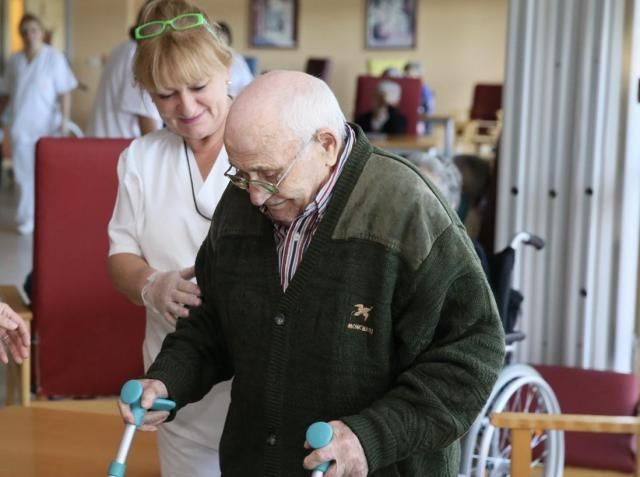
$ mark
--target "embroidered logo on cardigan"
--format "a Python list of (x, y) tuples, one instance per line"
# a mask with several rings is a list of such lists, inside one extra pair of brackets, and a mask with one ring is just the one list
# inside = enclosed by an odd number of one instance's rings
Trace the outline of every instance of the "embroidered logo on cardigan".
[[(369, 320), (373, 307), (367, 307), (362, 304), (355, 304), (353, 310), (350, 315), (350, 320), (359, 321), (360, 319), (366, 323)], [(351, 322), (347, 324), (347, 328), (364, 332), (373, 335), (374, 331), (373, 328), (364, 325), (360, 323)]]

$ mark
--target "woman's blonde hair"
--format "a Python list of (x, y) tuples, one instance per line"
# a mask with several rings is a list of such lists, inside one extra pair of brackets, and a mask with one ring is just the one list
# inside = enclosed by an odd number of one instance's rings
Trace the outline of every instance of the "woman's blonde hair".
[(231, 65), (231, 50), (219, 36), (217, 25), (211, 23), (203, 10), (193, 4), (183, 0), (151, 0), (144, 5), (140, 14), (138, 25), (156, 20), (168, 20), (185, 13), (202, 13), (210, 24), (187, 30), (175, 31), (169, 26), (158, 36), (138, 41), (133, 70), (135, 80), (144, 89), (154, 92), (161, 88), (181, 84), (192, 85), (212, 77), (217, 73), (221, 73)]

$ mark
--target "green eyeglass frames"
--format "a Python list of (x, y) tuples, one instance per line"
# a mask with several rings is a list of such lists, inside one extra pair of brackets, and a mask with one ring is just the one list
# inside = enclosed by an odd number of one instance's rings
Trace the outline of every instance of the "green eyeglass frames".
[(155, 20), (137, 26), (134, 31), (135, 40), (142, 40), (152, 38), (160, 35), (165, 32), (167, 25), (176, 31), (183, 31), (204, 26), (211, 31), (208, 23), (203, 14), (199, 13), (185, 13), (168, 20)]
[(276, 183), (259, 180), (254, 180), (248, 179), (239, 174), (238, 172), (234, 173), (230, 172), (235, 168), (231, 165), (224, 174), (234, 186), (244, 190), (249, 190), (250, 186), (253, 185), (259, 187), (271, 195), (279, 193), (279, 188), (291, 171), (306, 148), (316, 137), (312, 137), (302, 145), (284, 172), (280, 177)]

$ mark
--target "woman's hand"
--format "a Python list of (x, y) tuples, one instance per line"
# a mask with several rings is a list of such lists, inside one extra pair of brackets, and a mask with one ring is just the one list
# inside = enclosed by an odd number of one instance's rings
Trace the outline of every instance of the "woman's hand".
[(190, 280), (195, 277), (194, 267), (190, 267), (179, 271), (159, 272), (155, 272), (149, 276), (141, 294), (143, 302), (147, 307), (160, 314), (170, 323), (175, 326), (178, 318), (186, 317), (190, 314), (187, 306), (199, 306), (201, 302), (200, 297), (200, 288)]
[(23, 359), (29, 358), (30, 337), (24, 320), (5, 303), (0, 303), (0, 360), (6, 364), (8, 361), (8, 353), (10, 353), (14, 360), (18, 363), (22, 363)]

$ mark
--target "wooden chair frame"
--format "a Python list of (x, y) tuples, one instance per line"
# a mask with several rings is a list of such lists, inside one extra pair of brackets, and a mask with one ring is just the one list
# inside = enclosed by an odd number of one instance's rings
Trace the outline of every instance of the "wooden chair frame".
[[(512, 435), (511, 476), (516, 477), (531, 477), (531, 438), (534, 431), (554, 430), (584, 432), (610, 433), (617, 434), (634, 434), (636, 439), (640, 438), (640, 418), (633, 416), (612, 416), (561, 414), (544, 414), (510, 413), (493, 413), (490, 420), (494, 427), (511, 429)], [(640, 477), (640, 452), (636, 452), (636, 466), (634, 476)]]

